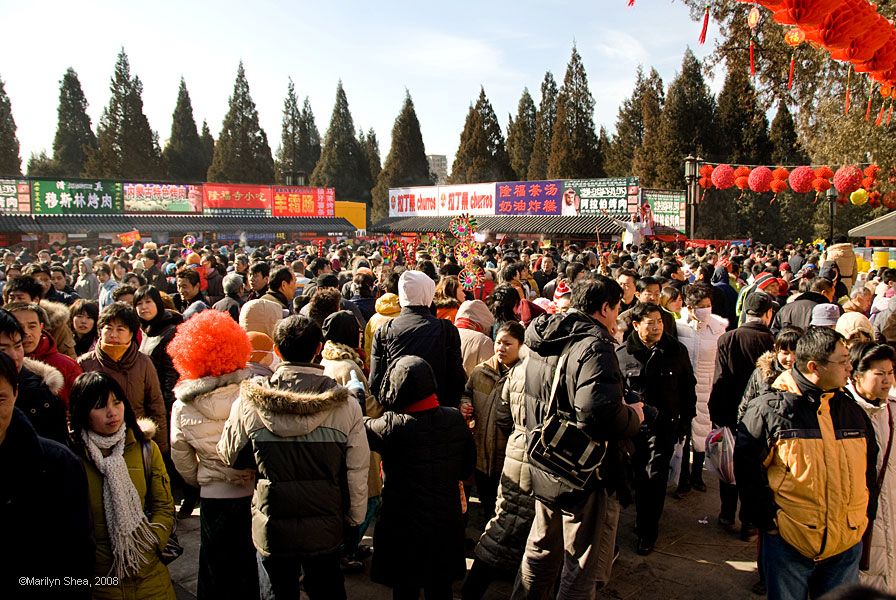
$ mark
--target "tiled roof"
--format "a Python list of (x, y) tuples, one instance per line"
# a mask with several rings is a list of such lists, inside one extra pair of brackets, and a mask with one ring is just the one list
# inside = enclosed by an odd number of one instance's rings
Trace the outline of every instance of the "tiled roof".
[(137, 229), (143, 232), (163, 231), (173, 233), (201, 231), (241, 231), (255, 233), (295, 232), (325, 234), (331, 233), (348, 234), (355, 232), (355, 227), (344, 218), (322, 217), (307, 217), (291, 218), (269, 217), (204, 216), (196, 215), (168, 216), (120, 215), (110, 216), (38, 216), (18, 215), (14, 216), (0, 216), (0, 231), (22, 233), (121, 233)]
[(880, 238), (889, 238), (896, 237), (896, 210), (849, 230), (848, 235), (851, 237)]
[[(621, 234), (622, 228), (609, 217), (602, 215), (580, 215), (576, 216), (477, 216), (479, 232), (490, 231), (496, 233), (540, 233), (554, 235), (591, 235), (598, 233), (605, 235)], [(452, 217), (391, 217), (374, 224), (369, 231), (377, 233), (389, 233), (412, 232), (422, 233), (447, 231)], [(675, 230), (662, 226), (656, 226), (656, 234), (674, 234)]]

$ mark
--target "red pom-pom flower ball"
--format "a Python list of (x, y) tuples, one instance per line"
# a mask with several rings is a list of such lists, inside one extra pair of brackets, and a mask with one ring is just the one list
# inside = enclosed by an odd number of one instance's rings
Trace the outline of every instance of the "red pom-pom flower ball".
[(735, 184), (735, 177), (734, 170), (729, 164), (720, 164), (713, 170), (711, 179), (714, 186), (721, 190), (729, 189)]
[(753, 169), (749, 176), (748, 182), (750, 190), (756, 193), (764, 193), (769, 191), (771, 182), (773, 178), (771, 169), (765, 166), (761, 166)]

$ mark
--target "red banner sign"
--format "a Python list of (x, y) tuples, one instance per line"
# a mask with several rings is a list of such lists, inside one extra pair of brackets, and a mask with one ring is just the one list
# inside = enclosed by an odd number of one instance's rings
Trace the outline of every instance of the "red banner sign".
[(331, 217), (335, 215), (335, 188), (322, 188), (287, 186), (276, 186), (272, 188), (272, 202), (271, 209), (273, 217), (306, 217), (310, 216)]
[(203, 197), (204, 213), (209, 214), (243, 216), (269, 216), (271, 209), (271, 187), (255, 185), (206, 183), (203, 187)]

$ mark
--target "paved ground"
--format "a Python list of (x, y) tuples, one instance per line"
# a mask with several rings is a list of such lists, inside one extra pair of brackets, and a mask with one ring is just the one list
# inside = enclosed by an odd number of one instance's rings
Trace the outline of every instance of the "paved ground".
[[(618, 538), (621, 554), (614, 567), (612, 582), (599, 596), (604, 598), (645, 600), (656, 598), (676, 600), (716, 598), (735, 599), (761, 598), (751, 593), (750, 588), (756, 580), (755, 543), (747, 543), (721, 531), (716, 524), (719, 503), (716, 480), (707, 472), (707, 493), (693, 492), (680, 501), (668, 496), (656, 551), (646, 558), (634, 553), (635, 540), (633, 507), (626, 509), (621, 516)], [(195, 599), (199, 536), (199, 508), (192, 517), (180, 522), (178, 531), (185, 554), (169, 566), (180, 600)], [(346, 576), (346, 586), (349, 599), (368, 600), (387, 600), (391, 598), (391, 590), (371, 582), (366, 574)], [(512, 581), (503, 581), (493, 585), (487, 598), (494, 600), (508, 597)], [(478, 537), (471, 528), (467, 537)], [(471, 502), (471, 512), (478, 506)], [(460, 598), (458, 585), (455, 597)]]

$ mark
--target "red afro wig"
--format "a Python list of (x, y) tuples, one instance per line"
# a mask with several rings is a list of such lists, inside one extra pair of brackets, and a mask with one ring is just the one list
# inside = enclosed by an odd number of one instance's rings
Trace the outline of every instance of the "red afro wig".
[(245, 368), (252, 349), (246, 331), (227, 313), (215, 310), (205, 310), (178, 326), (175, 336), (169, 344), (167, 350), (173, 361), (174, 366), (183, 379), (195, 379), (208, 376), (218, 376)]

